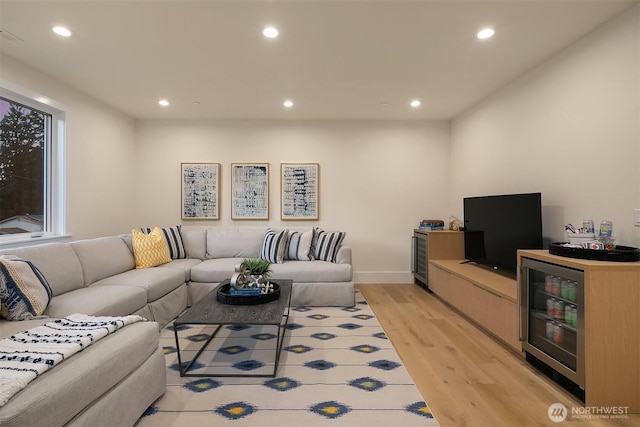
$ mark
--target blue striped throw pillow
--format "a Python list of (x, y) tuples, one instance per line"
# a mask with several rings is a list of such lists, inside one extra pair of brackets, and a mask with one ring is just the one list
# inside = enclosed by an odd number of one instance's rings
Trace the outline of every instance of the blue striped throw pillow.
[(267, 260), (272, 263), (282, 263), (284, 258), (284, 253), (287, 241), (287, 230), (276, 231), (269, 228), (265, 234), (261, 251), (260, 258)]
[(333, 262), (335, 263), (337, 258), (337, 254), (346, 235), (346, 232), (325, 232), (319, 229), (319, 231), (315, 248), (315, 259), (318, 260)]
[(52, 289), (38, 268), (29, 261), (21, 259), (13, 255), (0, 255), (0, 317), (10, 320), (27, 320), (42, 315), (52, 297)]
[[(182, 259), (187, 257), (181, 233), (181, 225), (175, 225), (177, 226), (161, 228), (161, 230), (169, 247), (169, 251), (171, 259)], [(143, 233), (148, 234), (152, 231), (152, 228), (139, 228)]]
[(313, 229), (307, 232), (289, 231), (289, 234), (287, 246), (285, 253), (285, 259), (294, 260), (308, 261), (312, 259), (311, 254), (311, 248), (313, 237)]

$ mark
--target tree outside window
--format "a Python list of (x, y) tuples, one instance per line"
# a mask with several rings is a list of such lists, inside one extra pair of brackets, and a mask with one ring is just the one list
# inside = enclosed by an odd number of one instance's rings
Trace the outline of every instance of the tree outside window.
[(46, 153), (50, 132), (51, 115), (4, 98), (0, 97), (0, 234), (11, 234), (40, 232), (45, 231), (46, 199), (47, 192), (46, 181)]

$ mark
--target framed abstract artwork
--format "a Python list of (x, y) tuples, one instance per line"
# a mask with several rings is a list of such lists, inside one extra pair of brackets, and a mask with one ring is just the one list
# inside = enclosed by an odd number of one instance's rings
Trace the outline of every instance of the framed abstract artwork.
[(182, 219), (219, 219), (219, 196), (220, 174), (220, 163), (181, 163), (181, 201)]
[(269, 219), (269, 163), (231, 163), (231, 219)]
[(317, 220), (319, 217), (319, 163), (281, 163), (281, 220)]

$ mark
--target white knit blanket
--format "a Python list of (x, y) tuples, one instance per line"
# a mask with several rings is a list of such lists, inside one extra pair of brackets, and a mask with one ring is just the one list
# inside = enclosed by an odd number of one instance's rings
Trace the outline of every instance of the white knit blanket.
[(129, 324), (144, 320), (141, 316), (133, 315), (121, 317), (97, 317), (80, 314), (74, 314), (67, 317), (59, 319), (0, 340), (0, 407), (4, 405), (12, 396), (27, 386), (28, 383), (61, 362), (99, 340)]

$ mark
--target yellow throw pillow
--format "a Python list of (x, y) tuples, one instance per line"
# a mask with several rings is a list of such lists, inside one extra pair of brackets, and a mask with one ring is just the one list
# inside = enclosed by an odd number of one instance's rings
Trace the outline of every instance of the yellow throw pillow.
[(157, 266), (171, 261), (168, 245), (160, 228), (156, 226), (149, 234), (145, 234), (136, 229), (132, 229), (132, 243), (135, 261), (137, 269)]

